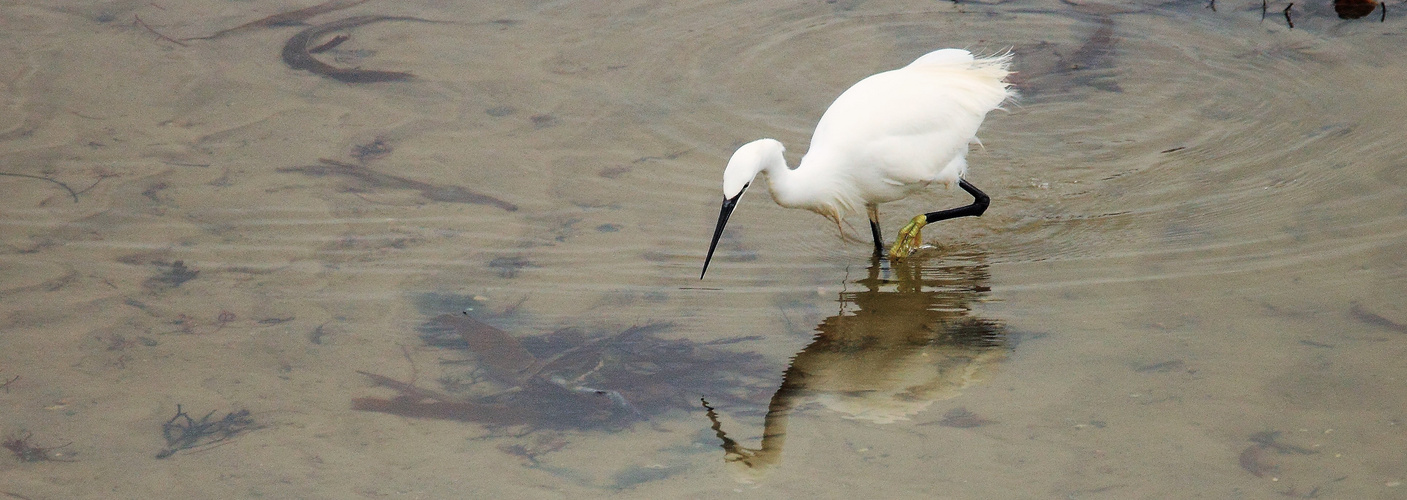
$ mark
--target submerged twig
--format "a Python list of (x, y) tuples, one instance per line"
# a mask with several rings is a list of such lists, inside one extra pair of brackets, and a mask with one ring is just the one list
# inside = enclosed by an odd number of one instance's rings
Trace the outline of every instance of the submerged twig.
[(1294, 4), (1295, 3), (1291, 2), (1287, 6), (1283, 11), (1285, 17), (1288, 25), (1289, 29), (1293, 29), (1294, 27), (1293, 21), (1291, 15), (1291, 10)]
[(158, 459), (170, 457), (178, 451), (202, 446), (213, 445), (227, 440), (241, 433), (259, 428), (252, 419), (248, 410), (241, 410), (229, 413), (220, 420), (210, 421), (211, 417), (216, 413), (212, 411), (197, 421), (184, 411), (178, 403), (176, 415), (162, 426), (163, 435), (167, 443), (167, 448), (155, 455)]
[(155, 35), (161, 40), (168, 41), (184, 47), (188, 46), (188, 45), (178, 40), (172, 38), (157, 31), (145, 22), (141, 20), (139, 16), (134, 15), (135, 22), (134, 24), (143, 28)]
[(48, 177), (25, 174), (4, 172), (0, 172), (0, 176), (9, 176), (27, 178), (42, 180), (56, 184), (66, 190), (72, 197), (75, 203), (79, 202), (78, 197), (78, 193), (65, 183)]
[(77, 460), (60, 458), (53, 453), (54, 450), (68, 447), (70, 443), (55, 447), (40, 447), (31, 442), (32, 433), (26, 433), (22, 436), (15, 436), (7, 439), (0, 445), (12, 452), (19, 461), (26, 462), (39, 462), (43, 461), (66, 462), (73, 462)]
[(92, 184), (86, 188), (75, 192), (74, 195), (82, 194), (86, 193), (94, 188), (105, 179), (111, 177), (118, 177), (118, 174), (108, 173), (100, 173), (97, 180)]

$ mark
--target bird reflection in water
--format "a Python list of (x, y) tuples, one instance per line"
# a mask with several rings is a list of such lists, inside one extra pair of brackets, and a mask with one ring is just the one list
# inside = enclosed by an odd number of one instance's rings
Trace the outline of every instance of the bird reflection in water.
[(746, 448), (725, 433), (716, 410), (704, 399), (703, 403), (727, 460), (753, 475), (779, 464), (790, 413), (803, 405), (814, 403), (842, 414), (846, 418), (884, 424), (907, 420), (937, 401), (956, 397), (962, 389), (986, 379), (1015, 344), (999, 322), (974, 316), (970, 306), (988, 293), (989, 274), (981, 252), (947, 254), (940, 259), (894, 262), (887, 270), (878, 259), (872, 261), (867, 277), (849, 283), (861, 285), (862, 290), (840, 292), (841, 312), (819, 323), (813, 342), (796, 355), (768, 406), (760, 448)]

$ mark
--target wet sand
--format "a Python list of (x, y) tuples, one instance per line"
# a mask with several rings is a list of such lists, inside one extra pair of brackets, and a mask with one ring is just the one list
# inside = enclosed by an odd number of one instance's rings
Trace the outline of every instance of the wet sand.
[[(21, 2), (0, 9), (0, 172), (0, 249), (0, 435), (27, 438), (60, 460), (27, 462), (0, 452), (0, 493), (29, 498), (674, 497), (758, 496), (1017, 498), (1251, 497), (1400, 498), (1407, 494), (1407, 391), (1404, 387), (1407, 179), (1400, 133), (1407, 83), (1398, 16), (1341, 22), (1328, 6), (1295, 5), (1295, 29), (1249, 3), (1102, 4), (934, 2), (421, 5), (369, 2), (309, 18), (314, 24), (373, 14), (449, 22), (365, 24), (316, 58), (331, 66), (413, 74), (407, 81), (350, 84), (286, 66), (279, 52), (302, 26), (260, 26), (207, 40), (193, 39), (315, 3), (203, 2)], [(794, 165), (824, 107), (852, 82), (940, 47), (1014, 51), (1021, 101), (988, 117), (968, 177), (994, 198), (984, 217), (936, 224), (910, 266), (870, 266), (868, 243), (844, 243), (827, 220), (752, 196), (737, 210), (704, 282), (696, 278), (716, 215), (721, 171), (733, 147), (761, 136), (782, 140)], [(481, 403), (473, 349), (426, 343), (431, 318), (466, 312), (521, 340), (563, 338), (569, 353), (592, 352), (606, 369), (629, 358), (632, 373), (649, 373), (648, 362), (582, 347), (642, 324), (669, 323), (652, 346), (700, 346), (754, 355), (761, 366), (739, 367), (727, 406), (715, 388), (675, 383), (667, 397), (712, 400), (720, 428), (742, 448), (761, 449), (766, 427), (785, 414), (785, 445), (762, 468), (731, 463), (703, 406), (665, 406), (646, 420), (606, 426), (497, 425), (352, 410), (353, 399), (396, 395), (358, 370)], [(195, 417), (247, 409), (259, 428), (157, 460), (177, 404)], [(882, 208), (887, 238), (914, 214), (966, 202), (939, 190)], [(953, 342), (945, 333), (985, 324), (1004, 338), (999, 351)], [(579, 363), (562, 389), (594, 387), (592, 363)]]

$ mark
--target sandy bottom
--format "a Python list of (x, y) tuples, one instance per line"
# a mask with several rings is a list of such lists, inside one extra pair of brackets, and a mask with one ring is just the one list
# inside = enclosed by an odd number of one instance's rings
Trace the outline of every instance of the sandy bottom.
[[(279, 52), (303, 27), (248, 23), (314, 2), (12, 2), (0, 7), (0, 431), (0, 495), (15, 498), (551, 498), (568, 497), (715, 498), (733, 493), (788, 498), (1407, 498), (1407, 292), (1407, 149), (1400, 140), (1407, 92), (1401, 17), (1340, 21), (1328, 6), (1294, 5), (1292, 30), (1275, 4), (1262, 22), (1259, 2), (1121, 5), (1008, 2), (625, 3), (453, 5), (443, 2), (337, 4), (304, 20), (315, 25), (367, 14), (421, 18), (384, 20), (316, 36), (309, 47), (349, 37), (314, 57), (333, 68), (410, 72), (408, 81), (346, 83), (285, 65)], [(844, 242), (824, 218), (774, 205), (758, 186), (734, 215), (705, 281), (697, 278), (717, 212), (721, 171), (734, 146), (761, 136), (781, 139), (797, 162), (822, 111), (850, 83), (943, 46), (1015, 53), (1020, 101), (988, 117), (968, 178), (994, 197), (987, 215), (928, 227), (930, 247), (905, 264), (870, 263), (867, 243)], [(886, 237), (914, 214), (966, 203), (960, 193), (937, 190), (883, 207)], [(468, 313), (484, 328), (435, 318)]]

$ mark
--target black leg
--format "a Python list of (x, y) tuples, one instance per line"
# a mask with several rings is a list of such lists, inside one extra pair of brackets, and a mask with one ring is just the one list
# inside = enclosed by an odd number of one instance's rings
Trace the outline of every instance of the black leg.
[(927, 223), (933, 223), (938, 221), (960, 217), (969, 216), (976, 217), (982, 215), (988, 207), (990, 200), (989, 196), (964, 179), (959, 179), (959, 186), (974, 197), (974, 202), (967, 206), (951, 209), (933, 212), (925, 214)]
[(881, 231), (878, 222), (874, 221), (870, 221), (873, 239), (875, 247), (875, 255), (883, 255), (885, 251), (882, 241)]
[(883, 244), (883, 240), (878, 218), (878, 206), (874, 204), (867, 204), (866, 208), (870, 223), (875, 249), (875, 256), (881, 256), (885, 254), (885, 250)]

